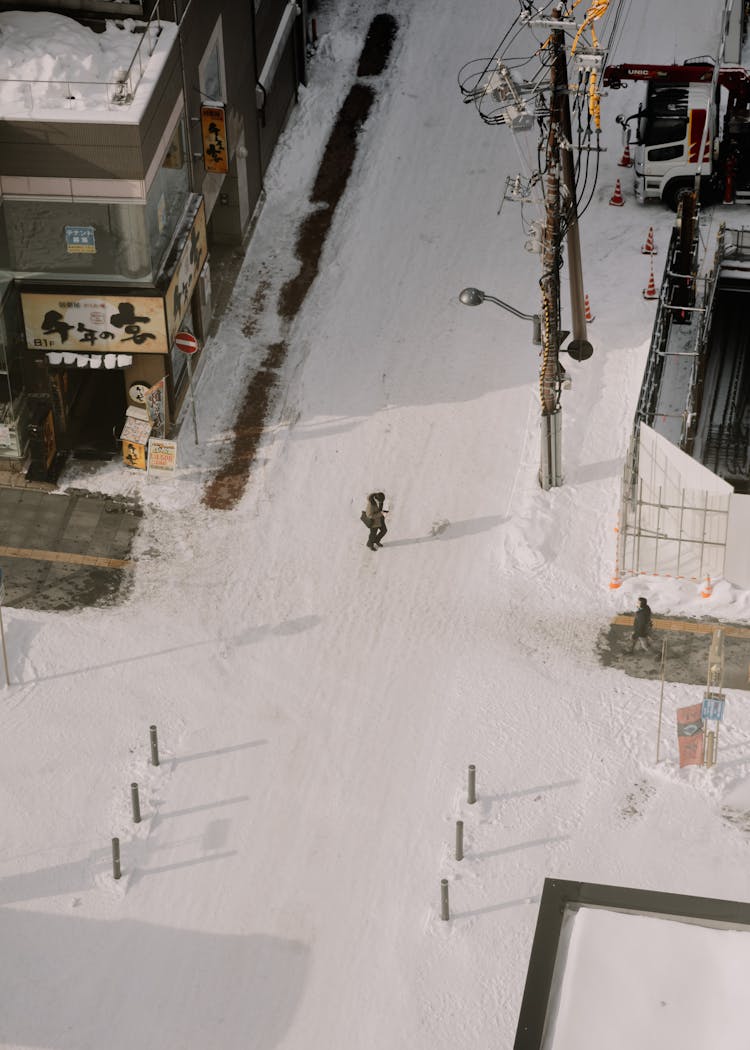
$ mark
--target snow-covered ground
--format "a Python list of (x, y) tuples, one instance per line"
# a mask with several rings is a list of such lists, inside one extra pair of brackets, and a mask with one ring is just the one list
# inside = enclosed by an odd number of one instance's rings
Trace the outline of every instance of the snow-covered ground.
[[(455, 76), (463, 63), (491, 52), (518, 8), (485, 0), (391, 3), (401, 28), (325, 251), (323, 269), (295, 322), (281, 400), (241, 505), (225, 514), (201, 506), (201, 488), (222, 456), (245, 379), (283, 329), (273, 308), (277, 290), (294, 271), (293, 236), (334, 116), (351, 83), (368, 23), (379, 9), (369, 0), (340, 0), (318, 14), (320, 42), (309, 81), (270, 168), (267, 200), (234, 295), (199, 383), (199, 448), (183, 427), (178, 477), (156, 483), (117, 464), (92, 474), (69, 472), (67, 483), (142, 495), (147, 505), (132, 598), (124, 606), (63, 616), (4, 609), (12, 687), (0, 693), (2, 839), (0, 843), (0, 1044), (3, 1048), (225, 1050), (510, 1047), (513, 1040), (543, 880), (550, 876), (741, 900), (747, 895), (747, 833), (723, 811), (750, 809), (750, 718), (744, 693), (730, 694), (717, 767), (678, 771), (675, 732), (664, 732), (661, 764), (653, 764), (660, 685), (600, 667), (594, 649), (599, 630), (644, 593), (655, 611), (750, 620), (750, 596), (719, 580), (708, 602), (690, 584), (650, 579), (610, 592), (619, 480), (655, 310), (643, 297), (649, 260), (639, 252), (650, 224), (663, 253), (673, 216), (635, 205), (626, 172), (624, 209), (608, 208), (622, 148), (615, 113), (632, 112), (638, 93), (603, 99), (604, 153), (596, 196), (582, 223), (585, 285), (596, 319), (589, 329), (596, 354), (581, 365), (564, 359), (574, 385), (563, 396), (565, 486), (544, 493), (538, 486), (538, 363), (529, 325), (489, 305), (469, 311), (457, 301), (460, 289), (473, 284), (529, 312), (538, 308), (539, 257), (524, 252), (518, 211), (498, 200), (519, 159), (507, 129), (486, 127), (460, 99)], [(631, 0), (614, 60), (641, 59), (661, 36), (672, 49), (670, 24), (653, 2)], [(382, 552), (367, 551), (359, 514), (366, 493), (378, 487), (390, 497), (389, 533)], [(675, 708), (700, 700), (700, 689), (666, 683), (665, 724), (673, 727)], [(723, 1046), (745, 1046), (744, 1015), (730, 1012)], [(111, 879), (110, 837), (121, 839), (123, 878)], [(465, 860), (451, 856), (456, 818), (465, 821)], [(143, 822), (130, 821), (130, 783), (140, 783)], [(149, 765), (149, 725), (158, 725), (162, 765)], [(441, 922), (439, 887), (449, 878), (452, 919)], [(476, 764), (478, 802), (466, 804), (467, 764)], [(263, 287), (265, 307), (247, 338), (242, 330)], [(705, 215), (709, 239), (722, 214)]]

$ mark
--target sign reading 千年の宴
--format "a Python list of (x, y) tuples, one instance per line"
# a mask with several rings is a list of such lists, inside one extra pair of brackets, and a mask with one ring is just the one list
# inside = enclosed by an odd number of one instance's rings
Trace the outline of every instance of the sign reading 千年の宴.
[(77, 352), (84, 351), (144, 353), (168, 353), (168, 345), (163, 299), (154, 297), (112, 296), (77, 296), (61, 293), (21, 292), (21, 300), (27, 346), (32, 350)]

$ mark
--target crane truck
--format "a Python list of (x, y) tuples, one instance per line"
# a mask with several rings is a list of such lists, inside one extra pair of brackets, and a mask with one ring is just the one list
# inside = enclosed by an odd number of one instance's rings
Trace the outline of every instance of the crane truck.
[(703, 202), (750, 203), (750, 72), (741, 66), (726, 66), (716, 69), (711, 60), (702, 58), (675, 65), (623, 64), (606, 66), (603, 76), (604, 86), (616, 90), (631, 81), (647, 81), (646, 99), (634, 115), (616, 117), (630, 140), (629, 122), (636, 121), (633, 153), (635, 193), (638, 200), (660, 199), (676, 210), (681, 193), (696, 189), (696, 175), (700, 174), (700, 195)]

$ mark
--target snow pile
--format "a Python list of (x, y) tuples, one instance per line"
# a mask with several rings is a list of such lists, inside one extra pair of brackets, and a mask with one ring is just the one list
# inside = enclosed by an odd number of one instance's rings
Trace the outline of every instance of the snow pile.
[[(0, 13), (0, 104), (4, 116), (42, 111), (101, 109), (116, 102), (125, 93), (117, 87), (128, 73), (137, 49), (141, 43), (144, 64), (148, 62), (148, 52), (154, 41), (148, 37), (157, 30), (137, 32), (136, 27), (145, 25), (132, 19), (106, 20), (104, 32), (99, 33), (69, 17), (51, 13), (11, 11)], [(128, 90), (135, 90), (140, 74), (137, 62), (128, 84)]]

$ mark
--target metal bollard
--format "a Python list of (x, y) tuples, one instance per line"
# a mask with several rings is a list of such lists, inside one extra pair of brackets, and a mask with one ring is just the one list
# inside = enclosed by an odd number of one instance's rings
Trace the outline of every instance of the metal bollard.
[(134, 782), (135, 783), (131, 783), (131, 804), (132, 808), (133, 822), (137, 824), (141, 821), (141, 817), (139, 797), (139, 789), (138, 784)]
[(119, 838), (113, 836), (112, 841), (112, 854), (113, 876), (116, 881), (121, 877), (120, 854)]
[(464, 826), (463, 821), (459, 820), (456, 823), (455, 855), (456, 861), (460, 861), (464, 858), (463, 845), (463, 830)]
[(150, 732), (151, 764), (154, 766), (159, 766), (158, 740), (157, 737), (157, 727), (154, 725), (150, 725)]
[(450, 917), (449, 912), (449, 897), (448, 880), (444, 878), (441, 881), (441, 920), (448, 921)]
[(468, 803), (473, 805), (476, 801), (476, 770), (475, 765), (469, 765), (468, 770)]

